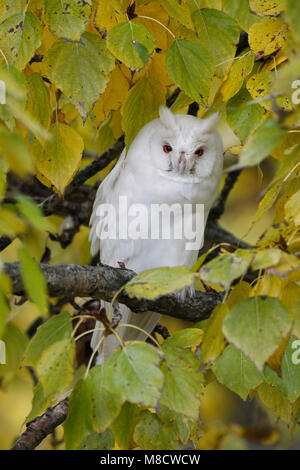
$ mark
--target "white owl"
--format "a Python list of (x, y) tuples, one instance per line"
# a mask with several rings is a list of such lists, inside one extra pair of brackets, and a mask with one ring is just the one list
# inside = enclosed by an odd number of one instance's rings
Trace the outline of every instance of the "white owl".
[[(186, 238), (168, 240), (143, 237), (136, 239), (121, 237), (117, 228), (117, 238), (102, 236), (104, 231), (108, 232), (108, 225), (115, 225), (111, 217), (104, 225), (101, 209), (110, 205), (115, 209), (117, 216), (121, 218), (120, 197), (126, 198), (127, 207), (132, 209), (131, 219), (138, 206), (149, 209), (149, 214), (144, 216), (144, 222), (151, 224), (150, 214), (152, 205), (165, 204), (171, 205), (204, 204), (204, 219), (202, 223), (205, 227), (208, 214), (216, 197), (222, 173), (223, 163), (223, 147), (221, 138), (216, 129), (220, 117), (216, 113), (205, 119), (179, 114), (174, 115), (167, 107), (161, 107), (159, 118), (152, 121), (142, 128), (126, 153), (125, 149), (116, 165), (99, 187), (96, 197), (90, 222), (91, 227), (90, 238), (92, 255), (96, 254), (100, 249), (100, 259), (102, 263), (119, 268), (119, 262), (124, 263), (127, 268), (139, 273), (148, 269), (167, 266), (171, 267), (185, 265), (190, 269), (197, 259), (200, 246), (195, 250), (186, 250)], [(138, 314), (133, 313), (123, 304), (118, 307), (122, 316), (121, 323), (136, 325), (151, 334), (161, 315), (153, 312)], [(138, 330), (127, 327), (119, 327), (118, 331), (124, 342), (132, 340), (144, 340), (147, 336)], [(111, 335), (106, 339), (103, 353), (98, 355), (97, 363), (108, 357), (119, 345), (115, 337)], [(103, 333), (98, 331), (93, 334), (91, 345), (95, 350)], [(110, 305), (104, 302), (107, 313)], [(98, 322), (96, 327), (103, 326)], [(143, 222), (140, 214), (139, 222)]]

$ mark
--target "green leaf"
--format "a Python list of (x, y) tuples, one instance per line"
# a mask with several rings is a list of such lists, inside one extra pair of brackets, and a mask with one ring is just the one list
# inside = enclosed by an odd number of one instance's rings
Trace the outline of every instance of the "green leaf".
[(272, 297), (262, 296), (258, 296), (249, 298), (235, 305), (231, 311), (226, 315), (223, 325), (223, 332), (228, 341), (234, 345), (255, 363), (259, 370), (262, 371), (264, 364), (271, 356), (281, 344), (283, 340), (291, 329), (291, 320), (280, 300)]
[(136, 423), (137, 417), (140, 411), (137, 405), (127, 402), (125, 402), (119, 415), (113, 423), (112, 422), (111, 428), (113, 432), (114, 437), (119, 449), (124, 450), (130, 450), (132, 445), (133, 435)]
[(3, 384), (7, 381), (19, 370), (21, 361), (23, 354), (28, 342), (28, 338), (26, 334), (20, 329), (12, 323), (7, 323), (6, 325), (4, 334), (2, 338), (6, 346), (6, 364), (0, 364), (0, 377), (3, 378)]
[(284, 0), (286, 1), (285, 6), (285, 17), (287, 21), (290, 25), (294, 33), (295, 39), (300, 42), (300, 18), (299, 5), (293, 0)]
[(124, 400), (119, 393), (115, 393), (104, 386), (103, 375), (103, 370), (102, 366), (95, 366), (90, 370), (87, 378), (79, 381), (76, 385), (70, 398), (68, 417), (65, 426), (65, 436), (67, 449), (77, 449), (88, 436), (94, 431), (98, 433), (104, 432), (116, 418), (120, 412)]
[(50, 397), (59, 395), (71, 382), (73, 377), (74, 345), (69, 339), (54, 343), (44, 350), (39, 360), (37, 361), (36, 368), (37, 375), (42, 385), (45, 399)]
[(2, 338), (3, 334), (5, 330), (5, 323), (9, 313), (10, 313), (10, 307), (7, 299), (4, 293), (0, 289), (0, 341)]
[[(47, 130), (49, 129), (52, 110), (51, 108), (50, 101), (49, 91), (42, 78), (39, 73), (33, 73), (27, 77), (27, 81), (29, 85), (29, 98), (27, 108), (28, 111), (36, 122), (38, 122), (41, 126)], [(35, 136), (40, 140), (40, 134), (35, 131)], [(40, 142), (43, 143), (43, 140)]]
[(207, 50), (199, 44), (186, 39), (176, 39), (170, 47), (167, 53), (166, 60), (167, 70), (170, 76), (178, 86), (182, 88), (185, 93), (203, 106), (207, 105), (214, 72), (213, 62), (211, 57)]
[(20, 13), (24, 11), (26, 6), (26, 0), (2, 0), (1, 4), (0, 5), (0, 21), (1, 23), (7, 18), (17, 13)]
[(233, 346), (229, 344), (220, 356), (216, 361), (212, 368), (212, 369), (218, 380), (218, 381), (237, 394), (245, 401), (251, 389), (254, 389), (263, 382), (263, 376), (258, 370), (253, 362), (248, 359), (244, 354)]
[(51, 126), (50, 131), (52, 138), (43, 149), (41, 145), (36, 140), (33, 150), (37, 172), (37, 176), (43, 184), (50, 188), (54, 189), (59, 195), (63, 194), (65, 188), (70, 182), (79, 169), (80, 164), (84, 147), (84, 143), (82, 137), (71, 127), (58, 122)]
[(34, 169), (33, 161), (31, 153), (25, 140), (21, 135), (13, 132), (8, 132), (0, 130), (0, 152), (9, 166), (10, 169), (16, 172), (19, 176), (23, 177), (29, 173), (33, 173)]
[(253, 261), (251, 266), (253, 270), (262, 270), (278, 264), (281, 258), (281, 250), (277, 248), (271, 248), (269, 249), (263, 250), (256, 253)]
[(31, 410), (29, 414), (26, 418), (26, 423), (28, 423), (38, 416), (41, 415), (44, 410), (46, 405), (43, 390), (43, 388), (40, 382), (34, 387), (33, 393), (34, 393), (32, 402), (32, 406)]
[(266, 383), (264, 383), (259, 386), (257, 390), (259, 399), (283, 421), (288, 424), (290, 424), (292, 415), (292, 407), (290, 403), (287, 398), (274, 387), (271, 386)]
[(220, 91), (224, 102), (228, 101), (240, 91), (244, 83), (245, 79), (251, 72), (253, 68), (254, 64), (254, 57), (251, 51), (243, 51), (234, 61), (230, 68), (228, 75), (225, 82), (223, 84)]
[(252, 25), (260, 19), (251, 13), (249, 6), (249, 0), (222, 0), (222, 7), (225, 12), (234, 18), (241, 27), (241, 28), (247, 32)]
[(171, 337), (164, 342), (162, 347), (165, 360), (162, 370), (165, 376), (165, 382), (160, 403), (176, 413), (180, 413), (193, 419), (197, 420), (199, 416), (200, 400), (203, 390), (203, 377), (199, 372), (200, 366), (200, 362), (190, 350), (174, 346)]
[(17, 206), (18, 209), (22, 214), (30, 223), (34, 227), (39, 230), (54, 231), (55, 227), (45, 218), (43, 213), (39, 206), (31, 199), (27, 196), (20, 194), (17, 198), (18, 201)]
[(207, 363), (214, 360), (218, 357), (225, 347), (226, 343), (222, 329), (222, 327), (225, 316), (228, 312), (228, 306), (225, 304), (221, 304), (216, 307), (213, 312), (209, 318), (205, 327), (201, 349), (202, 353), (202, 359), (204, 363)]
[(36, 304), (40, 311), (43, 316), (48, 312), (48, 298), (47, 287), (45, 279), (43, 274), (40, 268), (27, 249), (24, 246), (19, 249), (20, 269), (23, 283), (26, 293), (31, 301)]
[(77, 446), (76, 450), (110, 450), (114, 448), (114, 440), (113, 435), (110, 429), (107, 429), (103, 434), (99, 434), (95, 432), (85, 437), (78, 447)]
[(162, 85), (154, 79), (150, 77), (142, 77), (129, 92), (128, 94), (122, 110), (122, 126), (125, 132), (126, 138), (126, 146), (128, 148), (142, 127), (149, 122), (158, 117), (158, 110), (165, 102), (165, 91)]
[(192, 348), (196, 347), (200, 345), (202, 340), (203, 332), (200, 328), (186, 328), (185, 329), (175, 332), (172, 336), (167, 339), (167, 344), (176, 347), (185, 349), (188, 348)]
[(92, 11), (92, 0), (45, 0), (45, 10), (44, 19), (50, 31), (56, 36), (76, 41), (80, 40), (80, 35), (83, 33), (88, 22)]
[(132, 342), (122, 349), (114, 353), (105, 364), (103, 373), (104, 387), (117, 395), (120, 394), (124, 400), (150, 407), (156, 407), (157, 405), (163, 383), (163, 375), (159, 368), (160, 360), (158, 352), (152, 347), (147, 344), (140, 342)]
[(237, 250), (237, 252), (232, 254), (223, 254), (209, 262), (202, 267), (199, 272), (200, 278), (205, 282), (209, 282), (223, 287), (226, 289), (228, 289), (233, 281), (246, 273), (251, 262), (253, 257), (253, 254), (241, 250)]
[[(282, 359), (281, 369), (283, 386), (285, 394), (293, 403), (296, 399), (300, 397), (300, 364), (295, 361), (297, 354), (297, 350), (299, 351), (300, 347), (299, 343), (295, 338), (291, 337), (288, 342), (287, 346)], [(297, 347), (294, 347), (294, 342)], [(298, 356), (299, 359), (299, 353)]]
[(251, 97), (246, 88), (242, 88), (238, 94), (228, 101), (226, 113), (227, 113), (227, 122), (234, 132), (241, 140), (243, 142), (261, 125), (266, 118), (266, 114), (262, 107), (258, 104), (250, 104)]
[(125, 288), (127, 293), (132, 297), (154, 299), (160, 296), (177, 291), (179, 291), (185, 287), (190, 286), (193, 284), (196, 274), (190, 272), (184, 265), (179, 267), (169, 268), (169, 267), (150, 269), (136, 276), (127, 283)]
[[(40, 21), (33, 12), (27, 10), (26, 14), (22, 13), (16, 14), (8, 18), (0, 24), (0, 48), (8, 63), (15, 66), (17, 68), (23, 70), (33, 55), (36, 49), (41, 45), (42, 39), (42, 27)], [(0, 53), (0, 64), (3, 65), (6, 63), (4, 58)]]
[(191, 21), (188, 7), (186, 4), (186, 0), (161, 0), (160, 2), (162, 6), (163, 6), (170, 16), (174, 18), (182, 24), (186, 26), (188, 28), (192, 26), (192, 22)]
[(87, 32), (82, 35), (80, 43), (69, 42), (62, 40), (56, 41), (49, 50), (45, 59), (45, 69), (49, 78), (54, 85), (61, 90), (71, 103), (75, 105), (85, 122), (88, 114), (99, 97), (104, 91), (108, 82), (108, 76), (114, 67), (114, 59), (106, 47), (105, 41), (95, 34)]
[(178, 450), (178, 442), (176, 428), (170, 423), (163, 422), (158, 415), (147, 410), (142, 412), (137, 423), (134, 434), (134, 439), (137, 445), (143, 450)]
[(6, 104), (0, 104), (0, 117), (5, 123), (9, 130), (12, 131), (15, 129), (15, 119), (12, 107), (17, 106), (21, 109), (25, 108), (28, 97), (28, 93), (29, 91), (27, 82), (24, 73), (13, 66), (9, 66), (5, 65), (4, 67), (0, 68), (0, 78), (5, 82), (6, 86)]
[(72, 322), (71, 315), (67, 312), (61, 312), (61, 313), (51, 318), (43, 324), (39, 326), (36, 333), (31, 340), (27, 348), (23, 361), (25, 365), (35, 366), (40, 358), (43, 352), (48, 349), (51, 345), (68, 339), (71, 340), (72, 328)]
[(209, 52), (216, 68), (216, 75), (222, 78), (228, 71), (231, 65), (231, 59), (234, 58), (240, 34), (240, 30), (234, 19), (225, 13), (216, 9), (204, 8), (195, 11), (192, 15), (192, 20), (195, 26), (197, 34), (201, 41), (201, 45), (205, 47)]
[(123, 63), (133, 70), (141, 69), (145, 66), (154, 50), (155, 46), (155, 38), (151, 32), (142, 24), (131, 21), (118, 24), (109, 31), (107, 38), (107, 46), (111, 53)]
[(255, 133), (250, 136), (241, 154), (238, 164), (230, 168), (231, 170), (241, 168), (255, 166), (262, 162), (283, 139), (285, 136), (287, 131), (280, 128), (278, 124), (271, 119), (268, 119), (257, 129)]

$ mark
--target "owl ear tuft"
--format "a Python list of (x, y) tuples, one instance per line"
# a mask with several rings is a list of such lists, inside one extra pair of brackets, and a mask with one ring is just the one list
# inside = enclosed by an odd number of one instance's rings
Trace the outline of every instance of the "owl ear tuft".
[(174, 114), (169, 110), (169, 108), (161, 106), (159, 110), (159, 115), (161, 123), (168, 129), (173, 130), (177, 128), (177, 126)]
[(203, 120), (203, 126), (201, 130), (203, 133), (207, 133), (214, 132), (220, 120), (220, 113), (215, 113)]

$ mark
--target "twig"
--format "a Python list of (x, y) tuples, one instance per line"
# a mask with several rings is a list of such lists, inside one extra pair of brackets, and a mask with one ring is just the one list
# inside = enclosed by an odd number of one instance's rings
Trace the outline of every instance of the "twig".
[(209, 214), (209, 221), (215, 221), (220, 219), (223, 214), (225, 210), (225, 206), (229, 195), (235, 184), (241, 172), (241, 170), (236, 170), (238, 171), (233, 171), (228, 174), (226, 178), (224, 186), (216, 202), (216, 203), (212, 209)]
[(45, 413), (37, 418), (31, 422), (27, 424), (27, 428), (24, 432), (15, 443), (10, 450), (32, 450), (36, 448), (42, 441), (45, 437), (53, 432), (55, 428), (64, 422), (67, 416), (68, 410), (68, 398), (59, 403), (55, 406), (47, 409)]

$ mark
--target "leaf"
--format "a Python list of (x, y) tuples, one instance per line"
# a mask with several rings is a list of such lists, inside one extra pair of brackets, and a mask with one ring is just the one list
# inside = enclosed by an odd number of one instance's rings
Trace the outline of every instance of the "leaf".
[(285, 46), (287, 38), (287, 30), (288, 28), (285, 22), (280, 18), (276, 18), (266, 17), (251, 26), (249, 30), (249, 44), (251, 49), (257, 58), (268, 56), (281, 49)]
[(79, 43), (69, 42), (62, 40), (58, 40), (53, 44), (43, 62), (47, 76), (55, 86), (61, 90), (64, 94), (78, 110), (84, 122), (101, 93), (103, 93), (108, 82), (108, 76), (114, 67), (114, 59), (106, 47), (105, 41), (95, 34), (87, 32), (83, 34)]
[(105, 30), (108, 31), (114, 26), (119, 23), (126, 21), (126, 14), (122, 10), (121, 5), (115, 4), (118, 2), (113, 3), (106, 0), (99, 0), (95, 17), (94, 21), (96, 26), (101, 31)]
[(9, 166), (9, 168), (16, 172), (19, 176), (23, 177), (29, 173), (33, 173), (34, 171), (33, 159), (32, 158), (31, 153), (25, 140), (22, 135), (12, 132), (8, 132), (0, 130), (0, 151), (2, 156), (6, 161)]
[(248, 359), (244, 354), (233, 346), (229, 344), (220, 356), (216, 361), (212, 368), (212, 369), (218, 380), (221, 383), (240, 396), (245, 401), (250, 391), (259, 386), (263, 381), (263, 376), (258, 370), (253, 362)]
[(209, 53), (200, 44), (184, 39), (175, 39), (167, 53), (166, 60), (167, 70), (170, 76), (178, 86), (182, 88), (185, 93), (203, 106), (207, 105), (214, 71), (212, 59)]
[(45, 279), (43, 274), (40, 268), (27, 249), (23, 245), (19, 251), (20, 266), (22, 281), (25, 288), (26, 293), (32, 302), (36, 304), (40, 311), (43, 316), (48, 312), (48, 298), (47, 287)]
[(45, 7), (44, 19), (50, 31), (56, 36), (69, 39), (75, 41), (79, 41), (81, 35), (84, 31), (85, 27), (89, 20), (92, 10), (92, 0), (45, 0)]
[(10, 307), (6, 297), (2, 290), (0, 290), (0, 339), (1, 341), (5, 328), (5, 323), (8, 316), (10, 312)]
[[(253, 99), (259, 101), (262, 107), (269, 111), (272, 111), (274, 104), (274, 100), (268, 99), (262, 101), (260, 100), (266, 96), (270, 96), (272, 92), (273, 72), (260, 72), (262, 73), (255, 74), (251, 76), (247, 83), (247, 88)], [(282, 110), (287, 112), (293, 110), (293, 106), (291, 100), (286, 96), (279, 96), (281, 97), (276, 97), (275, 102), (278, 107)]]
[(257, 367), (261, 372), (265, 363), (281, 344), (283, 340), (291, 329), (291, 320), (280, 300), (272, 297), (263, 296), (249, 298), (235, 305), (225, 317), (223, 325), (223, 332), (228, 341), (241, 351), (256, 364)]
[(6, 104), (0, 104), (0, 117), (5, 123), (9, 130), (12, 131), (15, 129), (15, 117), (13, 108), (17, 106), (21, 109), (25, 108), (28, 97), (28, 84), (26, 80), (25, 76), (22, 71), (19, 70), (13, 66), (5, 66), (0, 69), (0, 79), (3, 80), (6, 86), (5, 94), (6, 94), (5, 98)]
[(264, 383), (259, 386), (257, 390), (258, 394), (260, 400), (282, 420), (288, 424), (291, 422), (292, 412), (292, 407), (287, 398), (282, 395), (276, 388), (271, 386), (266, 383)]
[(226, 343), (222, 329), (223, 322), (225, 317), (228, 312), (228, 308), (226, 304), (221, 304), (216, 307), (211, 315), (208, 320), (205, 327), (201, 348), (202, 354), (202, 359), (204, 363), (208, 363), (215, 360), (221, 353), (225, 347)]
[(110, 429), (107, 429), (103, 434), (99, 434), (95, 432), (85, 437), (78, 447), (77, 446), (76, 450), (112, 450), (114, 447), (114, 439), (112, 433)]
[(134, 433), (134, 440), (139, 447), (144, 450), (178, 450), (178, 442), (176, 428), (169, 423), (166, 423), (161, 420), (157, 414), (145, 410), (140, 414)]
[(262, 270), (278, 264), (281, 258), (282, 253), (281, 253), (280, 249), (276, 248), (270, 248), (256, 253), (253, 261), (251, 265), (252, 269), (255, 270)]
[(228, 102), (227, 111), (227, 122), (234, 132), (241, 140), (243, 142), (263, 123), (266, 118), (266, 113), (259, 104), (250, 104), (251, 97), (246, 88), (242, 88), (239, 93)]
[(139, 414), (140, 410), (137, 405), (127, 402), (125, 402), (120, 413), (114, 422), (112, 423), (111, 428), (113, 432), (114, 437), (119, 449), (124, 450), (130, 450), (132, 445), (132, 440), (137, 418)]
[(260, 220), (263, 215), (272, 207), (276, 200), (282, 188), (283, 182), (279, 180), (268, 190), (262, 199), (259, 204), (259, 206), (254, 218), (253, 224), (254, 224), (259, 220)]
[(179, 267), (174, 267), (170, 268), (168, 267), (151, 269), (137, 275), (128, 282), (125, 287), (126, 291), (130, 296), (140, 298), (154, 299), (172, 292), (179, 291), (185, 287), (190, 286), (193, 284), (196, 274), (190, 272), (184, 265)]
[(292, 28), (296, 40), (300, 42), (300, 18), (299, 9), (297, 4), (298, 3), (293, 0), (285, 0), (285, 18)]
[(84, 147), (84, 143), (81, 137), (73, 128), (61, 123), (56, 123), (51, 126), (50, 131), (52, 138), (47, 144), (44, 149), (36, 142), (33, 149), (37, 171), (37, 176), (43, 184), (50, 188), (54, 188), (58, 194), (62, 195), (66, 187), (70, 182), (78, 171), (81, 160)]
[(237, 278), (245, 274), (251, 262), (253, 255), (250, 253), (243, 252), (238, 250), (235, 254), (223, 254), (209, 262), (202, 267), (199, 272), (200, 278), (202, 281), (211, 283), (222, 286), (226, 289), (228, 289), (233, 281)]
[(52, 344), (46, 349), (45, 349), (36, 364), (36, 373), (42, 385), (45, 399), (49, 398), (56, 395), (65, 390), (72, 380), (73, 376), (74, 345), (69, 338)]
[(250, 52), (244, 52), (235, 59), (231, 66), (227, 77), (220, 90), (222, 97), (224, 102), (226, 102), (238, 93), (242, 87), (245, 79), (251, 72), (253, 68), (254, 64), (254, 55)]
[(137, 342), (132, 342), (121, 350), (114, 353), (108, 360), (105, 365), (103, 375), (104, 387), (113, 393), (121, 395), (123, 399), (132, 403), (141, 404), (145, 406), (152, 407), (158, 406), (157, 405), (163, 383), (163, 375), (159, 368), (160, 358), (158, 352), (153, 348), (145, 343)]
[(285, 4), (285, 0), (250, 0), (250, 7), (251, 11), (252, 11), (258, 15), (263, 16), (277, 16), (284, 10)]
[[(29, 85), (29, 97), (27, 109), (33, 118), (35, 120), (44, 128), (47, 130), (49, 129), (52, 110), (51, 108), (50, 101), (49, 91), (42, 78), (39, 73), (33, 73), (26, 77)], [(43, 144), (44, 140), (40, 138), (40, 134), (36, 132), (35, 135), (38, 140)]]
[(21, 13), (25, 8), (26, 4), (26, 0), (2, 0), (1, 4), (0, 5), (0, 21), (1, 23), (7, 18), (17, 13)]
[(195, 11), (192, 15), (192, 20), (198, 36), (201, 40), (201, 46), (205, 47), (208, 50), (216, 68), (216, 75), (222, 78), (228, 71), (231, 65), (231, 59), (234, 58), (240, 34), (240, 30), (233, 18), (221, 11), (208, 8), (204, 8)]
[(0, 364), (0, 376), (2, 379), (1, 384), (4, 388), (5, 383), (12, 376), (17, 373), (20, 367), (21, 359), (28, 342), (28, 338), (25, 332), (10, 322), (6, 324), (5, 330), (4, 334), (2, 338), (6, 346), (6, 364)]
[(155, 46), (155, 38), (153, 35), (143, 24), (131, 21), (129, 21), (124, 23), (118, 24), (109, 31), (107, 38), (107, 46), (111, 53), (123, 63), (128, 66), (132, 70), (137, 70), (142, 68), (145, 66), (154, 50)]
[(129, 147), (136, 136), (143, 126), (154, 119), (158, 117), (158, 110), (165, 102), (165, 90), (157, 81), (150, 77), (142, 77), (129, 92), (128, 94), (122, 110), (122, 126), (125, 132), (126, 138), (126, 146)]
[(188, 28), (192, 26), (192, 22), (191, 21), (188, 7), (187, 2), (186, 0), (161, 0), (160, 2), (161, 4), (169, 14), (172, 17), (184, 25)]
[(202, 341), (203, 331), (198, 328), (186, 328), (175, 332), (172, 336), (167, 339), (167, 344), (177, 348), (181, 348), (185, 349), (198, 347)]
[[(0, 48), (6, 59), (9, 64), (14, 66), (22, 71), (37, 49), (41, 44), (42, 40), (42, 29), (40, 21), (33, 12), (27, 10), (26, 14), (22, 13), (16, 14), (8, 18), (0, 24)], [(0, 54), (0, 64), (4, 65), (5, 61), (4, 57)]]
[(271, 119), (268, 119), (257, 129), (255, 133), (250, 136), (241, 154), (238, 164), (231, 167), (231, 170), (240, 168), (256, 166), (267, 157), (286, 135), (286, 130), (281, 129), (276, 122)]
[[(282, 359), (281, 369), (282, 375), (282, 382), (284, 391), (286, 396), (293, 402), (297, 400), (300, 396), (300, 378), (299, 363), (296, 363), (294, 356), (297, 356), (296, 350), (293, 346), (296, 341), (292, 336), (289, 340)], [(299, 352), (300, 346), (298, 343), (298, 350)]]
[(67, 340), (71, 340), (72, 328), (72, 322), (71, 315), (67, 312), (63, 312), (51, 318), (40, 326), (38, 327), (37, 331), (31, 340), (25, 352), (23, 361), (24, 365), (35, 366), (40, 358), (44, 350), (47, 350), (52, 344)]
[(161, 367), (165, 377), (165, 381), (160, 402), (163, 405), (177, 413), (182, 414), (191, 418), (197, 420), (199, 416), (199, 412), (203, 390), (203, 377), (198, 371), (200, 367), (200, 362), (195, 357), (191, 351), (178, 348), (176, 349), (170, 344), (163, 343), (163, 348), (166, 364)]
[(249, 4), (249, 0), (223, 0), (222, 5), (222, 9), (228, 14), (234, 18), (241, 27), (241, 28), (247, 32), (252, 25), (260, 19), (250, 12)]
[(55, 230), (55, 227), (45, 218), (43, 213), (39, 206), (31, 199), (24, 195), (20, 194), (17, 198), (18, 201), (17, 206), (18, 209), (31, 225), (38, 230), (53, 231)]

